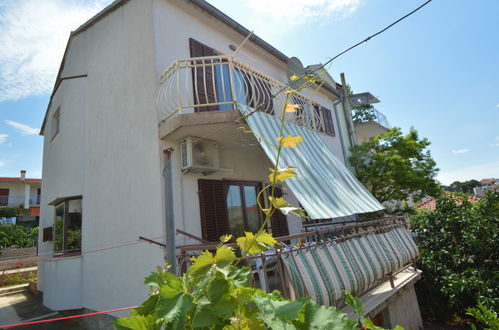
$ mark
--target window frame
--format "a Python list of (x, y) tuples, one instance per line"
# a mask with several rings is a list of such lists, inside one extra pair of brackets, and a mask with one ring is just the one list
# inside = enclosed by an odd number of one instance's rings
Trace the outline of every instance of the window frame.
[(52, 131), (51, 137), (51, 141), (59, 134), (60, 130), (60, 107), (58, 107), (54, 113), (52, 117), (52, 122), (51, 133)]
[(5, 203), (2, 202), (0, 198), (0, 206), (8, 206), (9, 202), (10, 189), (8, 188), (0, 188), (0, 196), (5, 196), (6, 198)]
[(81, 255), (82, 245), (82, 223), (80, 226), (80, 245), (79, 250), (75, 252), (68, 250), (68, 242), (67, 238), (68, 236), (69, 222), (65, 219), (69, 219), (69, 202), (75, 200), (81, 200), (81, 221), (83, 222), (83, 196), (73, 196), (75, 197), (62, 198), (58, 199), (50, 204), (54, 206), (55, 210), (59, 205), (64, 204), (62, 234), (62, 247), (61, 251), (56, 251), (56, 236), (56, 215), (54, 212), (54, 219), (52, 239), (53, 241), (53, 257), (65, 257)]

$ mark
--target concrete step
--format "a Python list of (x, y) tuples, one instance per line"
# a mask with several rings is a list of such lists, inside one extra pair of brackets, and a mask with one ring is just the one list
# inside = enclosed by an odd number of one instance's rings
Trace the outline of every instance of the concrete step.
[(23, 292), (28, 290), (28, 288), (29, 284), (27, 283), (24, 284), (16, 285), (5, 287), (0, 288), (0, 297), (11, 294)]

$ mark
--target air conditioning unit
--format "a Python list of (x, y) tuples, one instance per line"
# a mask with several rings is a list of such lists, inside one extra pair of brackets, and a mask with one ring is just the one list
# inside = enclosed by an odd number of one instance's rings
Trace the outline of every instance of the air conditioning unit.
[(219, 144), (214, 141), (205, 139), (201, 139), (194, 137), (187, 137), (181, 140), (181, 168), (184, 173), (196, 170), (204, 172), (211, 172), (219, 170)]

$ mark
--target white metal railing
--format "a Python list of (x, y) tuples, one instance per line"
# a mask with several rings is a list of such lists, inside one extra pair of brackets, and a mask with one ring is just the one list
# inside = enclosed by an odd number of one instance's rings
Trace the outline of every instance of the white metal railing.
[(352, 112), (354, 122), (376, 122), (382, 126), (388, 129), (392, 128), (391, 127), (391, 126), (387, 119), (385, 115), (376, 109), (374, 108), (371, 108), (367, 109), (353, 109)]
[[(17, 207), (22, 204), (24, 205), (25, 201), (25, 196), (17, 195), (1, 195), (0, 198), (0, 207)], [(35, 196), (31, 196), (29, 197), (29, 201), (30, 205), (39, 205), (40, 203), (40, 199), (39, 195)]]
[[(284, 84), (259, 72), (229, 56), (212, 56), (176, 60), (160, 77), (160, 87), (157, 98), (161, 122), (179, 113), (185, 113), (227, 110), (235, 110), (237, 103), (246, 105), (272, 115), (280, 116), (285, 100), (285, 93), (280, 91), (285, 88)], [(299, 93), (290, 94), (289, 103), (298, 105), (297, 112), (286, 114), (286, 120), (304, 127), (325, 132), (324, 120), (318, 104)]]

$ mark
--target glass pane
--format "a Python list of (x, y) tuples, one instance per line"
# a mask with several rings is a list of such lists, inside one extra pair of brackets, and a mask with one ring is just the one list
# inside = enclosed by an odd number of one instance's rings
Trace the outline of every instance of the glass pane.
[(244, 186), (244, 194), (246, 210), (248, 225), (248, 231), (255, 233), (259, 230), (262, 223), (261, 221), (260, 214), (258, 210), (257, 197), (257, 190), (255, 186)]
[(64, 212), (64, 202), (60, 204), (58, 204), (55, 208), (54, 233), (54, 254), (61, 254), (63, 249), (63, 234), (64, 226), (63, 222)]
[(68, 214), (67, 225), (68, 229), (67, 236), (67, 253), (76, 253), (81, 251), (81, 236), (82, 214), (82, 199), (77, 199), (73, 200), (68, 200)]
[(236, 185), (230, 185), (228, 188), (226, 200), (228, 212), (228, 216), (230, 232), (234, 238), (237, 238), (243, 236), (244, 228), (243, 214), (241, 197), (240, 192), (240, 187)]
[[(230, 73), (228, 65), (224, 64), (215, 65), (215, 70), (216, 90), (217, 98), (218, 102), (231, 102), (232, 98), (230, 80)], [(219, 105), (219, 110), (233, 110), (233, 104), (225, 104), (223, 105)]]

